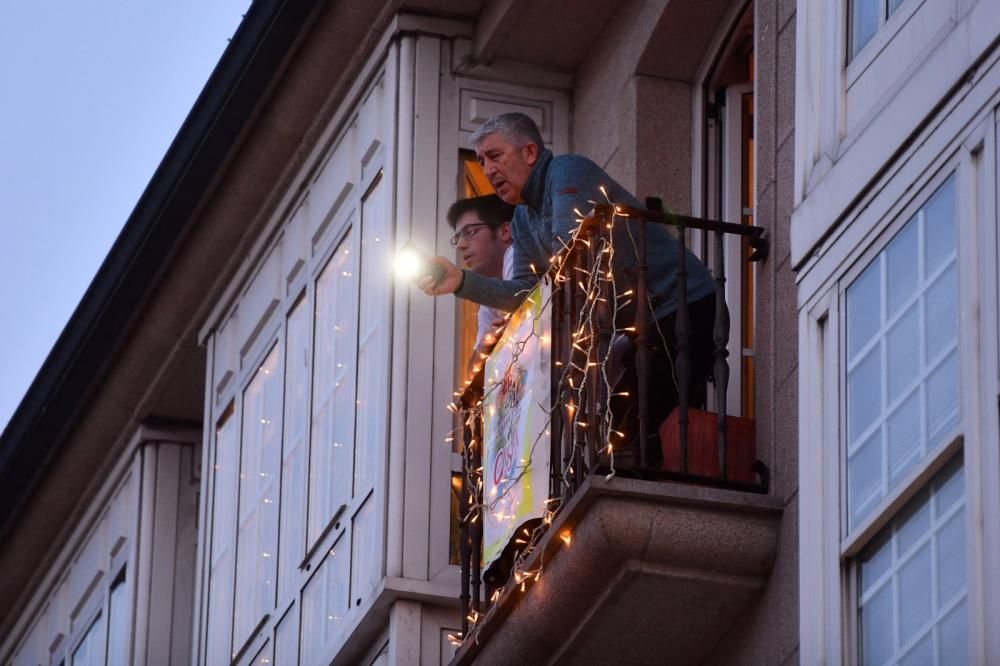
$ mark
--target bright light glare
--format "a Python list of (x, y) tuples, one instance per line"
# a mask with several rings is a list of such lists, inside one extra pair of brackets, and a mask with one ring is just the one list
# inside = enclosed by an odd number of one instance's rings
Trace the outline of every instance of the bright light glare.
[(417, 277), (423, 272), (424, 266), (424, 259), (417, 251), (410, 247), (405, 247), (397, 254), (395, 267), (398, 275), (404, 279), (411, 280)]

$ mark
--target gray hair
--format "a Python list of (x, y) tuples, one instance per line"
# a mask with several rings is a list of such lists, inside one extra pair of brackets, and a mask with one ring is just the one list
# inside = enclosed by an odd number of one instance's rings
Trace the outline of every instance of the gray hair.
[(487, 136), (498, 133), (519, 147), (531, 142), (536, 144), (540, 153), (545, 148), (544, 141), (536, 124), (530, 117), (523, 113), (517, 112), (511, 112), (493, 116), (481, 125), (473, 134), (471, 138), (472, 146), (477, 147)]

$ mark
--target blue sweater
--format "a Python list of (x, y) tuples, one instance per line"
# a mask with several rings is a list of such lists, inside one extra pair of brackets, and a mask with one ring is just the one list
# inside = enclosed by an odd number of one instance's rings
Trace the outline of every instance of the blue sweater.
[[(586, 215), (593, 209), (593, 202), (606, 202), (598, 187), (603, 185), (613, 203), (641, 207), (634, 197), (589, 159), (576, 155), (553, 156), (550, 150), (543, 150), (522, 192), (525, 203), (517, 207), (512, 221), (513, 247), (513, 272), (510, 280), (488, 278), (467, 270), (456, 296), (500, 310), (513, 311), (537, 282), (539, 277), (531, 269), (532, 263), (540, 275), (549, 267), (550, 257), (563, 247), (557, 238), (568, 244), (579, 217), (574, 208)], [(656, 318), (660, 319), (676, 310), (677, 266), (678, 241), (663, 224), (646, 223), (647, 287)], [(637, 238), (639, 222), (616, 217), (614, 224), (614, 276), (619, 294), (635, 286), (637, 259), (626, 225), (631, 225), (632, 237)], [(701, 261), (687, 251), (687, 301), (692, 303), (714, 292), (711, 274)]]

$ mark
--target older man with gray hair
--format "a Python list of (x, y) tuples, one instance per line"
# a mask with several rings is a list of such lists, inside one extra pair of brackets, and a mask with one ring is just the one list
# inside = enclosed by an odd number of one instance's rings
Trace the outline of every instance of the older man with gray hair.
[[(613, 203), (640, 207), (635, 198), (592, 161), (579, 155), (554, 156), (546, 147), (536, 124), (523, 113), (505, 113), (487, 120), (471, 137), (479, 163), (500, 199), (517, 206), (512, 223), (513, 247), (513, 272), (509, 280), (492, 279), (459, 268), (440, 256), (431, 260), (443, 269), (440, 279), (424, 278), (417, 284), (429, 295), (450, 294), (504, 311), (513, 311), (538, 281), (538, 274), (547, 269), (551, 257), (570, 241), (579, 212), (592, 210), (592, 201), (603, 201), (602, 186)], [(675, 353), (674, 322), (677, 306), (677, 240), (663, 225), (649, 224), (646, 233), (649, 299), (662, 339), (653, 354), (652, 389), (649, 405), (653, 434), (679, 400), (669, 364)], [(691, 403), (693, 407), (703, 403), (713, 359), (714, 287), (711, 274), (699, 259), (687, 252), (687, 296), (691, 325)], [(638, 262), (632, 239), (637, 231), (638, 221), (617, 219), (612, 233), (615, 246), (614, 279), (621, 293), (634, 286)], [(629, 373), (634, 366), (628, 354), (624, 364)], [(619, 407), (632, 410), (635, 401), (629, 401)], [(626, 318), (634, 315), (634, 311), (623, 313)], [(631, 384), (634, 378), (626, 377), (625, 382)]]

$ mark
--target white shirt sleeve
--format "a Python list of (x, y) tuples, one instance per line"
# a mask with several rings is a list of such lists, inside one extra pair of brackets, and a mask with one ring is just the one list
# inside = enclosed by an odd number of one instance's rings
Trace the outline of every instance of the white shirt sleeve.
[[(480, 306), (477, 315), (477, 321), (478, 327), (475, 346), (473, 352), (477, 349), (484, 336), (492, 330), (492, 322), (507, 315), (504, 312), (484, 306)], [(502, 277), (505, 281), (511, 279), (513, 272), (513, 244), (506, 248), (503, 259), (502, 273)]]

